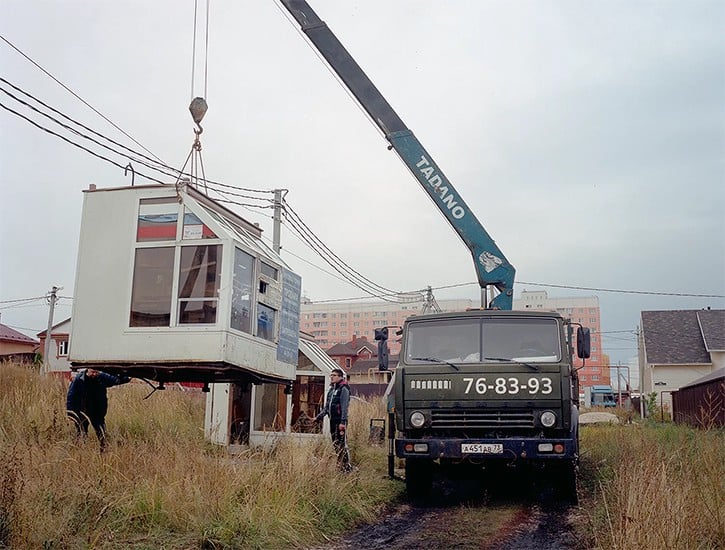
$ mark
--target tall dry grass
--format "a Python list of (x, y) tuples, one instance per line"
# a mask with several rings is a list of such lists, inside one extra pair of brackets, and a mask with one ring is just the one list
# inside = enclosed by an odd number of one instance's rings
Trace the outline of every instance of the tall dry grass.
[(725, 432), (712, 430), (704, 432), (673, 424), (642, 423), (629, 425), (587, 426), (582, 429), (582, 478), (585, 497), (581, 505), (582, 531), (590, 531), (590, 548), (613, 549), (706, 549), (725, 548)]
[(78, 443), (64, 413), (67, 383), (18, 366), (1, 366), (0, 377), (0, 548), (167, 548), (292, 548), (313, 546), (359, 521), (373, 519), (383, 505), (395, 499), (403, 489), (385, 478), (385, 448), (367, 445), (369, 417), (380, 417), (383, 404), (354, 401), (351, 406), (350, 445), (357, 472), (340, 474), (329, 441), (300, 446), (286, 442), (269, 451), (252, 450), (233, 456), (203, 440), (204, 395), (168, 390), (148, 397), (149, 386), (133, 384), (110, 389), (107, 423), (110, 435), (109, 449), (101, 455), (95, 435)]

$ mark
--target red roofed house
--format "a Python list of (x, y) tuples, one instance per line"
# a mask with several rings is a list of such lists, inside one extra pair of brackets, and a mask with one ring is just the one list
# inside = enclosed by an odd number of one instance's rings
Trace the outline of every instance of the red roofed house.
[(325, 351), (347, 374), (359, 359), (370, 359), (377, 356), (377, 344), (373, 344), (368, 341), (366, 336), (357, 337), (353, 334), (353, 338), (350, 342), (336, 344)]
[(390, 356), (389, 361), (389, 370), (384, 372), (378, 371), (377, 344), (368, 341), (366, 336), (358, 337), (354, 335), (351, 341), (333, 346), (325, 352), (345, 371), (350, 385), (351, 393), (358, 396), (364, 396), (383, 395), (397, 362), (397, 356)]
[(0, 323), (0, 362), (8, 361), (33, 362), (35, 355), (38, 350), (39, 342), (7, 326)]

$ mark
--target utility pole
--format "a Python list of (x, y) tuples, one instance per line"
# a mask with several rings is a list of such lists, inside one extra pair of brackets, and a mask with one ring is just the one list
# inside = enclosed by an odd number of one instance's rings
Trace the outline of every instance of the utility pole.
[(635, 333), (637, 340), (639, 382), (640, 406), (640, 415), (641, 419), (645, 419), (645, 403), (644, 380), (644, 353), (642, 348), (641, 333), (640, 328), (638, 325)]
[(442, 311), (437, 302), (433, 294), (432, 287), (428, 286), (425, 292), (424, 303), (421, 313), (426, 313), (430, 311), (436, 312), (438, 313)]
[(618, 361), (617, 370), (617, 377), (618, 399), (618, 404), (619, 408), (623, 408), (622, 405), (622, 397), (621, 386), (620, 371), (621, 361)]
[(279, 255), (281, 248), (280, 242), (281, 224), (282, 189), (274, 189), (273, 230), (273, 250)]
[(43, 356), (43, 364), (40, 373), (44, 375), (50, 373), (50, 364), (49, 360), (50, 354), (50, 345), (54, 314), (54, 308), (57, 301), (57, 294), (63, 287), (59, 287), (53, 286), (47, 298), (49, 305), (49, 314)]

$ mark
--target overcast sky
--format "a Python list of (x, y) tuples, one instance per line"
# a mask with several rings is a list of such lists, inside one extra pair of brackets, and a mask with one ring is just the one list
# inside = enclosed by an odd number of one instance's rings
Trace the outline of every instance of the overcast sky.
[[(550, 296), (600, 296), (605, 351), (616, 364), (636, 355), (634, 336), (641, 310), (725, 308), (725, 3), (718, 1), (618, 1), (310, 0), (313, 5), (439, 165), (517, 270), (516, 291), (546, 289)], [(213, 1), (210, 6), (208, 52), (205, 48), (204, 2), (200, 2), (195, 87), (192, 91), (193, 0), (144, 2), (4, 0), (0, 34), (169, 166), (181, 169), (195, 137), (187, 106), (194, 95), (206, 95), (209, 106), (201, 136), (206, 177), (221, 183), (257, 189), (287, 188), (289, 204), (330, 248), (367, 277), (390, 289), (411, 290), (475, 282), (475, 270), (468, 250), (370, 122), (274, 1)], [(70, 317), (83, 189), (131, 184), (123, 170), (68, 144), (0, 108), (0, 321), (33, 336), (47, 326), (48, 308), (44, 301), (9, 302), (44, 295), (54, 285), (63, 286), (55, 320)], [(3, 41), (0, 45), (1, 77), (70, 117), (135, 150), (140, 148)], [(303, 292), (313, 301), (363, 296), (359, 290), (326, 273), (330, 268), (287, 229), (282, 230), (283, 259), (303, 277)], [(708, 294), (717, 298), (617, 293), (536, 286), (530, 283), (675, 294)], [(477, 283), (435, 291), (438, 298), (479, 298)], [(271, 240), (271, 212), (234, 207), (243, 217), (260, 223)], [(54, 125), (1, 92), (0, 103), (50, 128)]]

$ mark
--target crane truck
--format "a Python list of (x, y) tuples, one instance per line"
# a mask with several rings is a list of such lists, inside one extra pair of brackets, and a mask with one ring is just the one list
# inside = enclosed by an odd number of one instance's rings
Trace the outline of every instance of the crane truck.
[[(512, 311), (515, 270), (434, 160), (329, 28), (305, 0), (280, 0), (311, 42), (385, 136), (390, 148), (395, 151), (471, 252), (481, 290), (482, 308), (468, 311), (423, 314), (410, 317), (403, 324), (400, 358), (393, 377), (391, 448), (404, 463), (407, 494), (414, 499), (429, 496), (436, 474), (451, 475), (463, 470), (496, 472), (500, 468), (527, 468), (556, 481), (564, 497), (575, 499), (578, 452), (578, 381), (573, 360), (574, 350), (582, 360), (590, 356), (589, 330), (579, 325), (574, 339), (574, 324), (555, 311)], [(381, 331), (376, 336), (384, 341), (388, 331)]]

